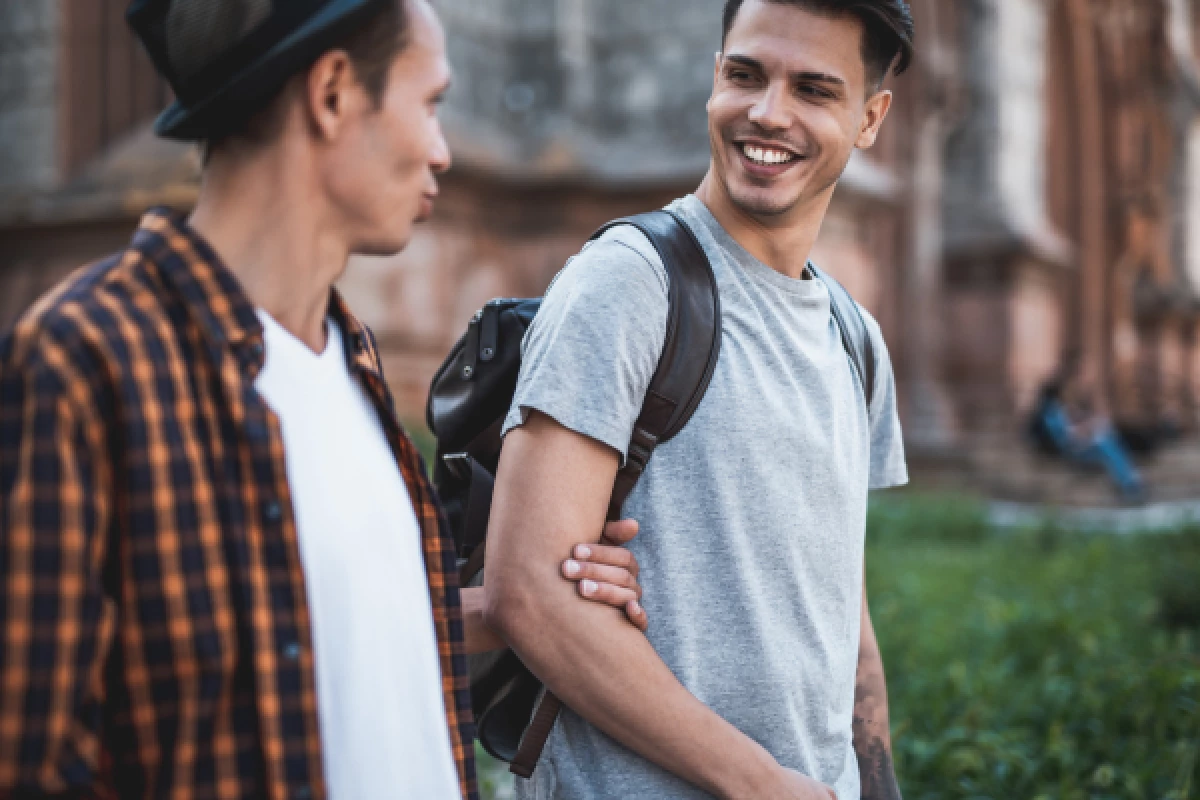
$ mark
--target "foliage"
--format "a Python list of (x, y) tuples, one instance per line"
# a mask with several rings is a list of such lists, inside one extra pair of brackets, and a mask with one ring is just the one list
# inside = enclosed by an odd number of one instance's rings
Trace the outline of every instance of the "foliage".
[(1195, 532), (1127, 537), (1091, 536), (1050, 528), (1007, 535), (987, 531), (982, 512), (957, 499), (944, 505), (921, 499), (873, 508), (869, 526), (868, 577), (872, 611), (888, 671), (897, 767), (908, 798), (1037, 798), (1105, 800), (1109, 798), (1200, 798), (1200, 635), (1196, 605), (1200, 575), (1200, 539)]

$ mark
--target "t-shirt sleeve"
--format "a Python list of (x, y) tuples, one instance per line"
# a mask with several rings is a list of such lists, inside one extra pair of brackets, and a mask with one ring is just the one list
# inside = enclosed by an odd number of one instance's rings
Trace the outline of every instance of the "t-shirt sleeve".
[(648, 387), (658, 363), (665, 338), (669, 302), (666, 271), (649, 241), (637, 230), (626, 226), (610, 231), (568, 262), (548, 289), (540, 309), (522, 343), (522, 363), (513, 402), (502, 433), (524, 424), (534, 410), (548, 415), (564, 427), (608, 445), (624, 457)]
[(874, 394), (869, 412), (871, 437), (870, 472), (869, 488), (873, 490), (902, 486), (908, 483), (908, 474), (904, 450), (902, 430), (898, 410), (895, 377), (889, 353), (880, 328), (872, 316), (864, 310), (862, 314), (874, 347), (876, 363)]

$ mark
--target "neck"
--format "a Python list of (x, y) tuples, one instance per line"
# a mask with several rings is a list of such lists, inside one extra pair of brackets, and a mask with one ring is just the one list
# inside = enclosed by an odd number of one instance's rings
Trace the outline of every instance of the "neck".
[(695, 193), (728, 234), (759, 261), (785, 276), (796, 279), (802, 278), (819, 233), (832, 196), (833, 186), (814, 198), (778, 215), (758, 216), (750, 214), (733, 203), (727, 187), (711, 167)]
[(350, 250), (325, 209), (312, 199), (319, 196), (306, 153), (292, 152), (283, 144), (249, 153), (218, 153), (205, 169), (198, 201), (189, 223), (208, 241), (240, 282), (251, 302), (266, 312), (317, 353), (325, 347), (325, 321), (332, 286), (345, 269)]

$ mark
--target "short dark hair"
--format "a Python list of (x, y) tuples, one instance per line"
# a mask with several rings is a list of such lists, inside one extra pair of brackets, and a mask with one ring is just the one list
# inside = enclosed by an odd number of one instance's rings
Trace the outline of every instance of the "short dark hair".
[[(364, 19), (325, 49), (325, 53), (335, 50), (345, 51), (354, 67), (355, 74), (377, 109), (381, 104), (387, 87), (388, 75), (392, 63), (408, 44), (409, 20), (407, 5), (412, 0), (395, 0)], [(243, 118), (234, 120), (201, 143), (206, 158), (223, 143), (235, 139), (247, 140), (252, 143), (263, 143), (274, 138), (282, 121), (281, 97), (290, 79), (257, 105), (259, 110)], [(316, 60), (314, 59), (295, 74), (305, 74)]]
[[(862, 23), (864, 30), (862, 53), (866, 69), (868, 86), (874, 88), (881, 85), (889, 70), (894, 64), (895, 74), (902, 74), (910, 65), (913, 57), (915, 29), (910, 7), (905, 0), (764, 0), (773, 3), (791, 5), (820, 14), (836, 16), (852, 16)], [(726, 0), (723, 15), (722, 48), (732, 27), (744, 0)]]

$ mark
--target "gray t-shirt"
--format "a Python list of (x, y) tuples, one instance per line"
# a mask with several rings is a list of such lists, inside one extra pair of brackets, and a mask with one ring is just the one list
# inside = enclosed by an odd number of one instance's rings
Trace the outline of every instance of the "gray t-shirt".
[[(860, 786), (852, 738), (852, 713), (859, 639), (867, 490), (900, 485), (907, 479), (891, 364), (877, 323), (863, 311), (877, 354), (876, 385), (871, 410), (830, 314), (828, 292), (820, 281), (790, 279), (762, 264), (732, 239), (694, 195), (671, 204), (695, 233), (715, 269), (722, 303), (722, 348), (712, 383), (690, 422), (676, 438), (658, 448), (625, 507), (625, 515), (639, 520), (641, 533), (630, 547), (640, 562), (651, 644), (684, 686), (709, 707), (768, 749), (779, 762), (832, 786), (842, 800), (859, 800)], [(506, 429), (521, 425), (533, 409), (624, 454), (664, 341), (668, 303), (666, 271), (651, 244), (638, 230), (623, 225), (588, 246), (556, 277), (523, 344), (523, 366)], [(520, 798), (572, 800), (705, 797), (703, 793), (628, 750), (564, 708), (532, 780), (517, 780)]]

